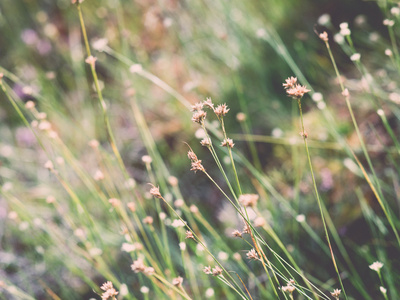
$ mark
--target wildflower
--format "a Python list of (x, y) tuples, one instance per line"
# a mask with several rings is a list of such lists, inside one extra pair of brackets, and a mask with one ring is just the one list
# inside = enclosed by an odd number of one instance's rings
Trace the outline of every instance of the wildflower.
[(295, 287), (289, 283), (288, 284), (287, 286), (282, 286), (282, 288), (281, 288), (283, 292), (287, 292), (291, 294), (295, 291)]
[(191, 205), (189, 209), (190, 209), (190, 212), (195, 214), (199, 212), (199, 210), (197, 206), (193, 205)]
[(88, 144), (91, 148), (95, 149), (98, 148), (99, 144), (99, 142), (97, 140), (93, 139), (94, 140), (90, 140)]
[(228, 138), (226, 139), (224, 139), (224, 140), (221, 144), (222, 147), (226, 147), (233, 148), (234, 144), (232, 139)]
[(142, 220), (144, 224), (149, 224), (149, 225), (153, 224), (153, 218), (151, 216), (147, 216)]
[(299, 135), (304, 138), (306, 138), (304, 139), (308, 138), (308, 133), (305, 131), (301, 132), (300, 131)]
[(360, 53), (354, 53), (354, 54), (350, 56), (350, 60), (353, 61), (360, 61), (361, 56)]
[(95, 66), (95, 61), (96, 63), (97, 58), (92, 56), (90, 56), (86, 58), (85, 62), (93, 67)]
[(142, 65), (138, 64), (133, 64), (129, 69), (130, 72), (133, 73), (139, 73), (143, 70)]
[(151, 164), (152, 162), (152, 158), (148, 155), (143, 155), (145, 156), (141, 156), (143, 157), (141, 158), (144, 163), (147, 164)]
[(178, 184), (178, 179), (174, 176), (169, 176), (168, 179), (168, 183), (172, 186), (177, 186)]
[(208, 138), (203, 138), (205, 139), (202, 139), (200, 143), (201, 145), (206, 147), (210, 147), (211, 144)]
[(351, 32), (349, 28), (348, 29), (348, 24), (349, 23), (345, 22), (343, 23), (342, 23), (339, 25), (340, 29), (340, 33), (342, 36), (346, 36), (351, 34)]
[(329, 41), (328, 35), (329, 34), (325, 31), (321, 33), (320, 32), (319, 37), (322, 41), (327, 42)]
[(292, 76), (285, 80), (285, 83), (283, 85), (285, 89), (289, 89), (294, 87), (297, 83), (297, 78)]
[(192, 161), (197, 161), (198, 159), (195, 153), (191, 150), (189, 150), (187, 156), (188, 154), (188, 158)]
[(289, 96), (296, 99), (302, 98), (306, 93), (310, 92), (311, 91), (307, 89), (306, 86), (303, 86), (299, 84), (296, 85), (286, 90), (286, 92), (288, 95)]
[(255, 194), (243, 194), (239, 196), (239, 202), (245, 207), (252, 207), (256, 205), (259, 198), (259, 195)]
[(107, 289), (112, 289), (113, 287), (113, 285), (111, 281), (107, 281), (107, 282), (103, 284), (100, 288), (105, 291), (109, 290)]
[(242, 237), (242, 233), (238, 230), (234, 230), (232, 233), (232, 234), (234, 237), (238, 237), (241, 238)]
[(223, 105), (219, 105), (214, 109), (214, 113), (219, 117), (222, 117), (226, 115), (230, 109), (229, 110), (226, 104), (221, 104)]
[(54, 169), (54, 165), (53, 165), (52, 161), (48, 160), (44, 165), (45, 168), (51, 171), (52, 170)]
[(205, 112), (202, 110), (194, 112), (193, 116), (192, 117), (192, 121), (200, 124), (203, 124), (204, 120), (206, 117), (206, 112)]
[(216, 266), (216, 267), (212, 269), (212, 274), (213, 276), (217, 276), (221, 275), (223, 270), (218, 266)]
[(187, 224), (185, 222), (179, 219), (175, 219), (172, 223), (171, 226), (175, 228), (183, 227)]
[(387, 289), (382, 286), (380, 286), (380, 290), (382, 294), (386, 294), (387, 293)]
[(304, 214), (300, 214), (298, 215), (297, 215), (295, 219), (296, 219), (296, 221), (300, 223), (305, 222), (306, 219)]
[(347, 88), (343, 90), (342, 95), (345, 97), (349, 97), (349, 91)]
[(120, 205), (121, 203), (121, 201), (120, 200), (115, 198), (111, 198), (110, 200), (109, 198), (109, 203), (114, 207), (116, 207)]
[(383, 21), (383, 25), (390, 27), (394, 26), (394, 20), (386, 19)]
[(191, 170), (196, 171), (194, 172), (200, 171), (205, 172), (205, 169), (201, 163), (201, 160), (196, 160), (198, 161), (192, 161), (191, 167), (192, 166)]
[(201, 111), (203, 108), (203, 103), (199, 102), (197, 104), (196, 102), (193, 106), (192, 104), (192, 111)]
[(208, 108), (213, 110), (214, 108), (214, 104), (213, 104), (211, 99), (209, 96), (203, 103), (204, 106), (208, 107)]
[(258, 255), (255, 250), (254, 248), (249, 251), (248, 252), (246, 255), (248, 259), (251, 259), (258, 260)]
[(390, 49), (386, 49), (384, 53), (386, 53), (384, 54), (390, 57), (394, 54), (393, 53)]
[(99, 170), (97, 170), (94, 175), (94, 177), (93, 175), (94, 180), (99, 181), (103, 179), (104, 179), (104, 174)]
[(35, 103), (32, 101), (28, 101), (25, 103), (25, 107), (29, 110), (33, 109), (35, 107)]
[(2, 81), (3, 76), (4, 78), (4, 74), (2, 73), (0, 73), (0, 84)]
[(136, 250), (136, 246), (133, 244), (127, 243), (123, 243), (121, 247), (121, 250), (125, 252), (129, 252), (128, 253), (132, 252)]
[(144, 294), (150, 293), (148, 292), (150, 291), (149, 288), (147, 286), (143, 286), (140, 288), (140, 292)]
[(247, 224), (245, 224), (242, 231), (242, 235), (243, 233), (246, 234), (250, 234), (250, 229)]
[(239, 112), (236, 116), (237, 121), (239, 122), (243, 122), (245, 121), (247, 116), (243, 112)]
[(131, 202), (127, 203), (127, 206), (131, 212), (135, 212), (136, 210), (136, 204), (134, 202)]
[(318, 18), (317, 23), (322, 26), (325, 26), (330, 24), (331, 20), (331, 18), (329, 14), (324, 14), (322, 15)]
[(183, 280), (183, 278), (179, 276), (178, 277), (173, 279), (172, 282), (173, 285), (179, 287), (181, 287)]
[(176, 199), (178, 200), (174, 201), (174, 206), (178, 208), (183, 206), (185, 202), (184, 201), (183, 199)]
[(265, 225), (265, 221), (264, 218), (260, 217), (257, 217), (254, 221), (254, 226), (257, 227), (263, 227)]
[(332, 293), (331, 291), (331, 295), (334, 297), (335, 297), (336, 300), (338, 300), (341, 293), (341, 290), (339, 289), (335, 289)]
[(373, 263), (368, 267), (371, 269), (379, 273), (381, 268), (382, 268), (384, 264), (378, 261), (377, 261)]
[(152, 186), (150, 190), (150, 194), (155, 197), (158, 198), (162, 198), (162, 195), (160, 194), (159, 187), (157, 187), (153, 185)]
[(135, 260), (131, 266), (131, 269), (136, 273), (144, 272), (146, 268), (146, 266), (144, 264), (143, 260), (139, 258), (140, 259)]
[(206, 267), (208, 266), (204, 267), (203, 272), (206, 274), (212, 274), (211, 266)]
[(145, 268), (143, 273), (148, 276), (150, 276), (154, 274), (155, 272), (154, 268), (150, 267), (147, 267)]

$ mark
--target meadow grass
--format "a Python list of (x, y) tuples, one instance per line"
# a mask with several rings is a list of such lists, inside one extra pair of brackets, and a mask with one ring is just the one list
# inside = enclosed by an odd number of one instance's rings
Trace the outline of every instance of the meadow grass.
[[(325, 14), (312, 20), (308, 29), (289, 34), (285, 29), (288, 16), (309, 10), (289, 1), (262, 3), (256, 1), (138, 2), (77, 0), (63, 1), (47, 6), (28, 1), (24, 4), (6, 1), (0, 5), (0, 29), (11, 50), (0, 66), (2, 112), (0, 155), (1, 196), (0, 299), (382, 299), (397, 299), (399, 295), (399, 165), (400, 143), (398, 137), (400, 96), (397, 82), (400, 66), (397, 35), (400, 7), (386, 1), (373, 4), (374, 9), (382, 13), (381, 27), (374, 29), (363, 14), (340, 23)], [(27, 23), (9, 17), (17, 11), (33, 20)], [(291, 28), (294, 32), (299, 21), (294, 20)]]

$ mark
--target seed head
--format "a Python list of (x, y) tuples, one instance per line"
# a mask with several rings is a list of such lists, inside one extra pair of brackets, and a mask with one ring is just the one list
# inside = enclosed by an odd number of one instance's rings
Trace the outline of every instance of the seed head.
[(201, 140), (200, 144), (205, 147), (210, 147), (211, 143), (210, 145), (210, 140), (207, 138), (205, 138)]
[(319, 34), (319, 38), (323, 41), (326, 42), (328, 42), (329, 38), (328, 39), (328, 35), (326, 31), (323, 31), (325, 32)]
[(219, 117), (222, 117), (226, 115), (229, 111), (230, 110), (227, 106), (226, 104), (221, 104), (223, 105), (219, 105), (214, 109), (214, 113)]
[(203, 272), (206, 274), (212, 274), (211, 266), (206, 266), (205, 268), (204, 266)]
[(183, 279), (183, 278), (179, 276), (179, 277), (173, 279), (172, 282), (173, 285), (179, 287), (182, 285)]
[(186, 239), (190, 238), (194, 240), (195, 239), (193, 233), (192, 232), (188, 230), (187, 232), (186, 230), (186, 234), (185, 239)]
[(285, 83), (283, 83), (284, 88), (287, 89), (293, 88), (297, 83), (297, 78), (295, 77), (290, 77), (285, 80)]
[(213, 110), (214, 108), (214, 104), (212, 102), (211, 98), (209, 97), (205, 100), (207, 101), (202, 102), (204, 103), (202, 104), (208, 108)]
[(299, 84), (294, 85), (296, 86), (287, 89), (286, 91), (287, 95), (293, 98), (298, 99), (302, 98), (306, 93), (311, 92), (306, 87)]
[(254, 248), (249, 251), (248, 252), (246, 255), (248, 259), (251, 259), (258, 260), (258, 255)]
[(206, 172), (205, 171), (205, 169), (201, 163), (201, 160), (196, 160), (198, 161), (192, 161), (191, 166), (193, 167), (190, 170), (194, 171), (196, 173), (198, 171)]
[(135, 260), (131, 266), (131, 269), (136, 273), (144, 272), (146, 268), (146, 266), (144, 264), (143, 260), (139, 258), (140, 259)]
[(221, 275), (223, 270), (218, 266), (216, 266), (216, 267), (212, 269), (212, 274), (213, 276), (217, 276)]
[(369, 268), (377, 272), (380, 272), (380, 270), (383, 266), (383, 263), (382, 263), (378, 261), (375, 262), (369, 266)]
[(221, 146), (226, 147), (233, 148), (234, 144), (232, 139), (228, 138), (227, 139), (223, 139), (225, 140), (221, 143)]
[(95, 61), (96, 63), (97, 58), (92, 56), (90, 56), (86, 58), (85, 62), (93, 67), (95, 66)]
[(242, 237), (242, 233), (238, 230), (234, 230), (232, 233), (233, 236), (236, 237), (241, 238)]
[(188, 158), (192, 161), (197, 161), (198, 159), (195, 153), (191, 150), (189, 150), (187, 156), (188, 154)]
[(192, 117), (192, 121), (200, 124), (203, 124), (204, 120), (206, 117), (206, 112), (202, 110), (201, 110), (194, 112), (194, 113)]
[(153, 184), (150, 190), (150, 194), (155, 197), (158, 198), (162, 198), (162, 196), (159, 190), (159, 187), (154, 186)]
[(259, 195), (255, 194), (243, 194), (239, 196), (239, 202), (245, 207), (252, 207), (256, 205), (259, 198)]
[(341, 293), (341, 290), (339, 289), (335, 289), (332, 293), (331, 291), (331, 295), (337, 299), (338, 300)]
[(194, 103), (196, 104), (192, 105), (192, 109), (190, 109), (194, 112), (197, 111), (201, 111), (203, 108), (203, 103), (201, 102), (197, 102), (199, 103)]

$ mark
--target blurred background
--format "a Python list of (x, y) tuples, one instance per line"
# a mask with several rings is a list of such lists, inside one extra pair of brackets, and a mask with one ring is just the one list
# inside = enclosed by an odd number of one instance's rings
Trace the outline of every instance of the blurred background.
[[(286, 199), (296, 214), (304, 216), (312, 229), (323, 239), (323, 230), (301, 137), (297, 103), (286, 96), (282, 84), (287, 77), (296, 76), (313, 91), (303, 101), (303, 110), (318, 187), (339, 237), (351, 260), (364, 281), (365, 291), (349, 282), (347, 292), (355, 299), (365, 299), (365, 292), (375, 300), (382, 296), (368, 267), (380, 249), (387, 261), (392, 261), (391, 270), (399, 269), (398, 249), (370, 187), (341, 143), (345, 139), (366, 166), (359, 142), (324, 42), (315, 34), (326, 31), (345, 86), (349, 89), (354, 112), (385, 195), (395, 215), (399, 215), (398, 154), (392, 138), (376, 112), (378, 107), (384, 111), (394, 135), (398, 137), (399, 95), (397, 66), (385, 50), (393, 47), (393, 41), (383, 21), (390, 13), (390, 6), (378, 5), (375, 1), (329, 0), (214, 1), (86, 0), (81, 5), (87, 31), (110, 120), (120, 152), (129, 174), (145, 195), (150, 178), (142, 157), (149, 154), (143, 127), (132, 109), (131, 96), (136, 98), (134, 109), (139, 109), (165, 168), (178, 179), (182, 195), (188, 205), (195, 204), (207, 219), (220, 233), (228, 236), (238, 223), (230, 217), (234, 212), (206, 177), (191, 172), (185, 142), (191, 146), (210, 173), (223, 188), (227, 188), (210, 155), (198, 142), (202, 138), (200, 127), (191, 121), (190, 105), (211, 97), (216, 104), (226, 103), (231, 108), (225, 122), (228, 134), (235, 141), (235, 150), (245, 157), (256, 170), (267, 176), (279, 195)], [(87, 143), (96, 138), (105, 152), (113, 153), (108, 141), (89, 66), (83, 62), (86, 57), (77, 10), (68, 0), (2, 0), (0, 4), (0, 66), (7, 78), (5, 82), (16, 99), (35, 102), (38, 111), (44, 112), (62, 141), (90, 175), (96, 172), (96, 157)], [(43, 168), (46, 158), (37, 141), (5, 96), (0, 94), (0, 182), (4, 189), (0, 203), (0, 276), (37, 299), (56, 299), (49, 296), (48, 288), (63, 299), (87, 299), (97, 297), (87, 281), (101, 284), (106, 276), (84, 260), (78, 252), (71, 254), (59, 252), (56, 240), (46, 241), (48, 233), (37, 228), (64, 223), (62, 217), (49, 208), (50, 196), (60, 199), (68, 197), (55, 177)], [(246, 193), (259, 193), (262, 199), (260, 211), (301, 266), (310, 274), (326, 284), (336, 275), (329, 257), (319, 255), (320, 249), (280, 200), (266, 191), (245, 165), (239, 163), (238, 172)], [(119, 252), (120, 239), (105, 231), (111, 237), (102, 254), (113, 262), (113, 271), (131, 286), (135, 286), (136, 278), (129, 268), (129, 259)], [(76, 176), (65, 171), (71, 185), (104, 227), (108, 228), (108, 211), (99, 211)], [(59, 232), (59, 243), (69, 243), (71, 229), (67, 227)], [(338, 33), (344, 21), (351, 30), (351, 43)], [(239, 252), (243, 247), (239, 241), (229, 239), (228, 244)], [(362, 66), (350, 58), (355, 49), (361, 56)], [(122, 182), (121, 175), (114, 169), (109, 176)], [(210, 118), (209, 127), (219, 131), (218, 123)], [(9, 214), (19, 210), (32, 212), (33, 216), (19, 214)], [(215, 299), (225, 299), (225, 295), (216, 288)], [(392, 287), (399, 280), (398, 273), (391, 278)], [(226, 153), (221, 151), (222, 161), (228, 165)], [(342, 278), (346, 281), (350, 274), (345, 270)], [(3, 299), (13, 299), (9, 291)], [(338, 255), (345, 267), (346, 259)]]

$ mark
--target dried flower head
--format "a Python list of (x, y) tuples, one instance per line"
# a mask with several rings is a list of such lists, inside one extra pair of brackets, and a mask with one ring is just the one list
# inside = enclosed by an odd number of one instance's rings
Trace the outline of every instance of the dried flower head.
[(151, 216), (147, 216), (142, 220), (144, 224), (149, 224), (149, 225), (153, 224), (153, 218)]
[(245, 113), (241, 112), (239, 112), (236, 116), (237, 121), (239, 122), (243, 122), (245, 121), (247, 116), (246, 115)]
[(201, 163), (201, 160), (196, 160), (198, 161), (192, 161), (191, 166), (193, 167), (189, 170), (192, 170), (196, 172), (199, 171), (205, 172), (205, 169)]
[(206, 274), (212, 274), (211, 266), (206, 266), (205, 268), (204, 266), (203, 272)]
[(144, 264), (143, 260), (139, 258), (140, 259), (135, 260), (131, 266), (131, 269), (136, 273), (144, 272), (146, 268), (146, 266)]
[(29, 110), (31, 110), (35, 107), (35, 103), (32, 101), (28, 101), (25, 103), (25, 107)]
[(219, 117), (222, 117), (226, 115), (229, 111), (230, 110), (227, 106), (226, 104), (221, 104), (223, 105), (219, 105), (214, 109), (214, 113)]
[(201, 111), (203, 108), (203, 103), (201, 102), (197, 102), (199, 103), (195, 103), (194, 106), (193, 104), (191, 109), (193, 112), (197, 111)]
[(341, 293), (341, 290), (339, 289), (335, 289), (332, 293), (331, 291), (331, 295), (337, 299), (338, 300)]
[(135, 212), (136, 210), (136, 204), (134, 202), (131, 202), (127, 203), (127, 206), (131, 212)]
[(168, 182), (172, 187), (173, 185), (173, 187), (178, 185), (179, 182), (177, 177), (173, 176), (169, 176), (168, 178)]
[(239, 196), (239, 202), (245, 207), (252, 207), (256, 205), (259, 198), (259, 195), (255, 194), (243, 194)]
[(378, 261), (377, 261), (373, 263), (368, 267), (371, 269), (377, 272), (380, 272), (380, 270), (383, 266), (383, 263), (382, 263)]
[(213, 276), (217, 276), (221, 275), (223, 270), (218, 266), (216, 266), (216, 267), (212, 269), (212, 274)]
[(207, 138), (203, 138), (205, 139), (202, 139), (200, 143), (201, 145), (206, 147), (210, 147), (211, 144), (209, 139)]
[(173, 285), (179, 287), (181, 286), (183, 282), (183, 278), (179, 276), (178, 277), (173, 279), (172, 282)]
[(143, 272), (145, 275), (150, 276), (154, 274), (155, 272), (154, 268), (150, 267), (146, 267)]
[(241, 238), (242, 237), (242, 233), (238, 230), (234, 230), (232, 233), (232, 234), (234, 237), (238, 237)]
[(251, 259), (258, 260), (258, 255), (254, 248), (249, 251), (248, 252), (246, 255), (248, 259)]
[(92, 55), (88, 57), (85, 59), (85, 62), (93, 67), (95, 66), (95, 63), (97, 59), (98, 58), (94, 57)]
[(111, 281), (107, 281), (107, 282), (103, 284), (100, 288), (105, 291), (107, 291), (109, 289), (113, 288), (113, 285)]
[(115, 198), (111, 198), (110, 200), (109, 198), (109, 203), (114, 207), (120, 206), (121, 202), (120, 200)]
[(221, 146), (226, 147), (233, 148), (234, 144), (232, 139), (228, 138), (227, 139), (223, 139), (225, 140), (221, 143)]
[(144, 163), (146, 164), (150, 164), (152, 163), (152, 159), (151, 156), (147, 155), (143, 155), (145, 156), (141, 156), (143, 157), (141, 158)]
[(208, 108), (213, 110), (214, 108), (214, 104), (213, 104), (211, 99), (209, 96), (203, 103), (203, 105), (207, 107)]
[(186, 233), (185, 239), (186, 239), (190, 238), (194, 240), (195, 239), (193, 233), (191, 231), (187, 230)]
[(261, 217), (257, 217), (254, 221), (254, 226), (257, 227), (263, 227), (265, 224), (265, 219)]
[(192, 161), (197, 161), (198, 159), (196, 154), (191, 150), (189, 150), (187, 156), (188, 154), (188, 158)]
[(286, 90), (287, 95), (293, 98), (298, 99), (302, 98), (306, 93), (310, 92), (310, 90), (306, 88), (306, 87), (299, 84), (298, 84), (293, 87)]
[(242, 234), (250, 234), (250, 229), (248, 225), (246, 224), (245, 224), (242, 231)]
[(150, 190), (150, 194), (155, 197), (158, 198), (162, 198), (162, 196), (159, 190), (159, 187), (157, 187), (151, 184), (152, 186)]
[(295, 77), (290, 77), (285, 80), (285, 83), (283, 83), (284, 88), (287, 89), (293, 88), (297, 83), (297, 78)]
[(319, 37), (322, 41), (327, 42), (328, 42), (329, 38), (328, 40), (328, 35), (326, 31), (323, 31), (325, 32), (319, 34)]
[(200, 124), (203, 124), (204, 120), (206, 117), (206, 112), (202, 110), (198, 111), (194, 112), (194, 113), (192, 117), (192, 121)]
[(291, 294), (295, 291), (295, 287), (293, 285), (289, 284), (286, 286), (282, 286), (282, 288), (281, 288), (283, 292), (286, 292)]

